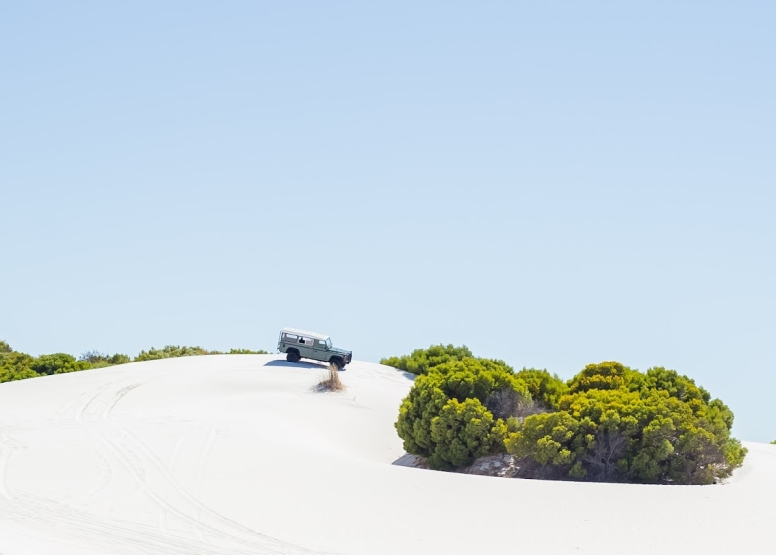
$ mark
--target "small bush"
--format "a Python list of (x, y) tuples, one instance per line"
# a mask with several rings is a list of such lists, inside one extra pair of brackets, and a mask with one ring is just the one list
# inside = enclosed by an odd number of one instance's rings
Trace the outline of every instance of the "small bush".
[(344, 384), (341, 382), (338, 368), (333, 364), (329, 364), (327, 372), (318, 384), (316, 389), (319, 391), (343, 391), (345, 388)]
[(44, 375), (48, 375), (66, 373), (90, 369), (91, 367), (89, 363), (85, 361), (77, 361), (73, 356), (63, 353), (53, 353), (55, 354), (42, 355), (31, 362), (30, 368), (39, 374)]
[(29, 355), (12, 351), (0, 353), (0, 383), (37, 377), (40, 375), (29, 367), (34, 359)]
[(244, 349), (230, 349), (229, 353), (227, 354), (268, 354), (268, 352), (263, 350), (253, 351), (254, 350)]
[(143, 351), (134, 358), (134, 361), (137, 362), (189, 356), (194, 356), (211, 354), (210, 352), (198, 346), (191, 347), (185, 346), (168, 345), (161, 349), (152, 348), (148, 351)]
[(35, 359), (29, 355), (14, 351), (5, 341), (0, 341), (0, 383), (38, 377), (38, 373), (31, 369), (31, 364)]
[(466, 346), (456, 347), (450, 344), (446, 346), (440, 344), (432, 346), (427, 349), (418, 349), (414, 351), (408, 356), (382, 358), (379, 363), (415, 374), (420, 375), (428, 373), (430, 369), (445, 363), (456, 361), (460, 361), (466, 358), (472, 358), (473, 354)]
[(79, 361), (83, 361), (88, 362), (91, 368), (102, 368), (131, 362), (131, 359), (128, 355), (117, 353), (113, 355), (109, 355), (98, 351), (89, 351), (79, 356)]

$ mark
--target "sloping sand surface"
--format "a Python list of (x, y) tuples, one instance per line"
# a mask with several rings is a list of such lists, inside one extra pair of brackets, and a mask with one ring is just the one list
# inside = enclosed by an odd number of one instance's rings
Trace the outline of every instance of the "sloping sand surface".
[(642, 486), (502, 479), (426, 471), (391, 464), (405, 454), (393, 427), (399, 404), (413, 383), (401, 372), (375, 364), (355, 362), (340, 374), (348, 390), (341, 393), (317, 393), (313, 389), (326, 370), (316, 363), (289, 364), (275, 355), (216, 355), (162, 360), (16, 382), (0, 385), (0, 554), (299, 554), (326, 553), (342, 555), (515, 552), (614, 554), (627, 553), (776, 554), (776, 445), (750, 444), (746, 464), (726, 485), (698, 487)]

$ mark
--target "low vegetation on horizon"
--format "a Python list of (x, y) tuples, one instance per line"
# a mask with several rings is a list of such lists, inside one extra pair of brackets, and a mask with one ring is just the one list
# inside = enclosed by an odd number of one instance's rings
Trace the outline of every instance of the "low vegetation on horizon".
[(216, 351), (209, 351), (197, 346), (193, 347), (168, 345), (161, 349), (152, 348), (147, 351), (142, 351), (133, 359), (124, 354), (116, 354), (110, 355), (94, 351), (84, 353), (77, 360), (74, 356), (64, 353), (47, 354), (35, 357), (25, 353), (14, 351), (7, 342), (0, 340), (0, 383), (48, 375), (65, 373), (100, 368), (127, 363), (179, 357), (218, 354), (268, 354), (262, 350), (254, 351), (247, 349), (232, 349), (227, 353)]
[(452, 470), (468, 466), (478, 457), (507, 453), (513, 455), (519, 468), (518, 477), (543, 479), (670, 484), (711, 484), (725, 478), (742, 465), (747, 450), (729, 434), (733, 423), (733, 411), (688, 377), (660, 366), (641, 372), (614, 361), (588, 365), (567, 382), (545, 370), (525, 369), (516, 372), (503, 361), (476, 357), (464, 346), (438, 345), (403, 356), (384, 359), (380, 362), (418, 375), (407, 397), (403, 400), (395, 426), (407, 452), (427, 459), (431, 469)]

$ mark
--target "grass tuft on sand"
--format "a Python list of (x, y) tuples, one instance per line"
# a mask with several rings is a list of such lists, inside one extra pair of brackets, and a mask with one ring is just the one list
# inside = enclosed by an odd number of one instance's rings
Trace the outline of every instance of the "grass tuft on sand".
[(327, 372), (318, 384), (316, 388), (317, 391), (341, 391), (345, 390), (345, 386), (341, 381), (339, 375), (339, 371), (336, 365), (330, 363)]

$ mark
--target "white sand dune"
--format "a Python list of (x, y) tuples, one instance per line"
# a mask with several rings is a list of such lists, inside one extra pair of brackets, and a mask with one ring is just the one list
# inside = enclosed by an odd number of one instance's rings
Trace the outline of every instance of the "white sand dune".
[(698, 487), (645, 486), (512, 480), (418, 470), (390, 464), (404, 454), (393, 426), (400, 402), (412, 384), (401, 372), (375, 364), (354, 362), (340, 375), (348, 390), (343, 393), (316, 393), (312, 390), (325, 371), (316, 364), (290, 365), (276, 356), (226, 355), (162, 360), (4, 384), (0, 386), (0, 554), (219, 554), (444, 554), (521, 552), (610, 554), (631, 553), (776, 554), (776, 445), (750, 444), (746, 464), (726, 485)]

